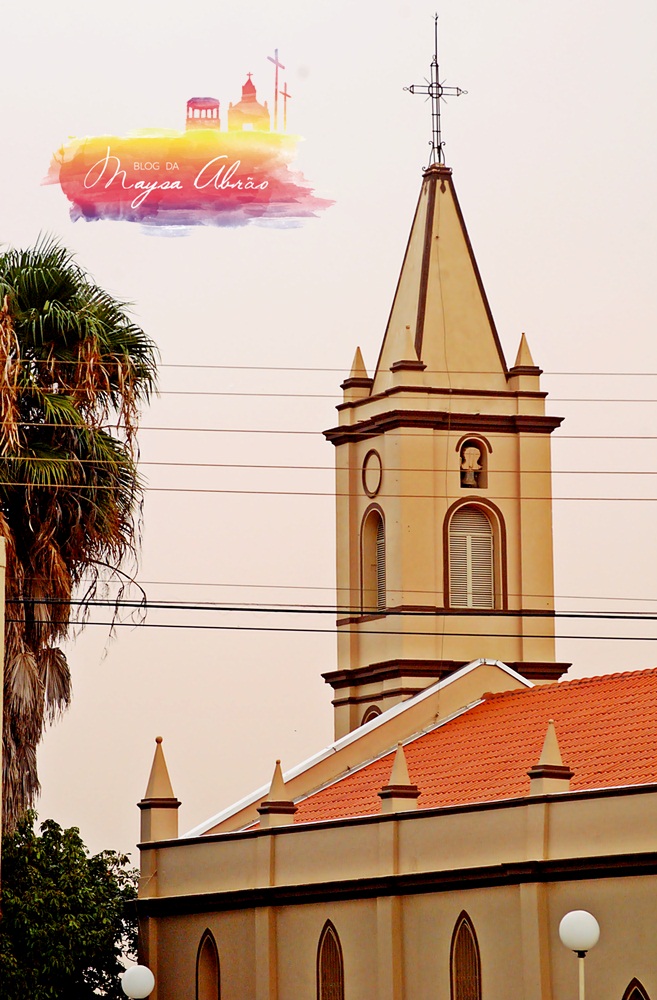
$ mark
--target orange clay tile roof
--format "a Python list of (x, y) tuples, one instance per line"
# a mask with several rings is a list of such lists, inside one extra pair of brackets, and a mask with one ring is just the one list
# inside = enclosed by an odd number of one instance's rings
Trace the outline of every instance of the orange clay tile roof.
[[(404, 746), (411, 781), (420, 789), (419, 809), (495, 800), (527, 795), (531, 784), (526, 771), (538, 762), (549, 720), (553, 718), (563, 761), (574, 771), (570, 790), (580, 790), (657, 782), (657, 668), (570, 681), (485, 696), (483, 703)], [(381, 813), (381, 801), (376, 792), (388, 783), (394, 756), (394, 751), (351, 773), (297, 803), (296, 824)]]

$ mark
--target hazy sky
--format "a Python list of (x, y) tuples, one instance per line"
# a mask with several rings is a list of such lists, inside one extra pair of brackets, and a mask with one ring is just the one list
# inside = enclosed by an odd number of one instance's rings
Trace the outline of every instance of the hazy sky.
[[(77, 0), (26, 0), (3, 11), (3, 156), (0, 165), (0, 239), (27, 246), (43, 231), (58, 235), (103, 286), (134, 303), (135, 316), (161, 348), (161, 397), (144, 414), (139, 443), (147, 482), (140, 577), (152, 602), (330, 606), (334, 600), (333, 449), (319, 433), (335, 423), (340, 383), (359, 344), (369, 369), (376, 360), (428, 152), (430, 105), (402, 89), (428, 75), (433, 45), (433, 7), (423, 3), (277, 0), (176, 5), (118, 0), (99, 8)], [(469, 91), (442, 111), (446, 154), (509, 363), (524, 329), (550, 395), (549, 412), (568, 417), (553, 446), (556, 590), (560, 609), (650, 611), (657, 609), (657, 562), (655, 558), (657, 367), (657, 138), (657, 9), (651, 0), (512, 0), (444, 0), (440, 7), (441, 78)], [(90, 848), (133, 849), (156, 734), (161, 733), (185, 831), (268, 779), (277, 756), (289, 767), (332, 740), (331, 692), (320, 675), (336, 665), (331, 616), (151, 609), (145, 627), (123, 627), (109, 644), (107, 627), (92, 625), (70, 648), (75, 700), (69, 714), (47, 734), (40, 752), (41, 816), (79, 826)], [(52, 152), (70, 137), (183, 125), (186, 99), (205, 94), (236, 101), (247, 70), (253, 72), (259, 96), (271, 100), (273, 48), (286, 66), (290, 130), (304, 136), (297, 164), (332, 208), (297, 228), (198, 229), (177, 239), (149, 233), (130, 223), (71, 223), (62, 191), (42, 184)], [(574, 662), (572, 676), (655, 665), (657, 625), (577, 620), (558, 623), (560, 635), (626, 637), (562, 639), (557, 656)]]

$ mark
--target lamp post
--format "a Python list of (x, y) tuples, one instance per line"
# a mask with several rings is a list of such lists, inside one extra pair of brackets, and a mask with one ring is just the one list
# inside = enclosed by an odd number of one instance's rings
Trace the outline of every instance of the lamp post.
[(130, 1000), (143, 1000), (151, 994), (155, 984), (155, 979), (153, 974), (147, 966), (136, 965), (127, 969), (121, 978), (122, 990)]
[(575, 910), (567, 913), (562, 919), (559, 926), (559, 934), (561, 941), (566, 947), (575, 952), (578, 958), (579, 974), (579, 1000), (585, 1000), (584, 960), (588, 951), (598, 942), (600, 934), (600, 927), (595, 917), (587, 911), (581, 910)]

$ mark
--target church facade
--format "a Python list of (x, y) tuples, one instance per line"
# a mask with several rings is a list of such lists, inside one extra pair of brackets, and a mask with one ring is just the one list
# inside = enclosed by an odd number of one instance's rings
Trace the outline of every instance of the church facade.
[(561, 421), (547, 412), (538, 369), (523, 334), (514, 365), (507, 367), (448, 168), (436, 163), (426, 172), (375, 373), (369, 377), (358, 349), (335, 426), (325, 433), (336, 450), (338, 667), (324, 675), (333, 692), (335, 742), (284, 774), (278, 761), (271, 782), (184, 836), (178, 836), (177, 808), (160, 740), (141, 810), (141, 877), (138, 907), (143, 960), (156, 974), (155, 1000), (429, 1000), (436, 997), (454, 1000), (556, 1000), (577, 994), (577, 957), (559, 942), (558, 923), (568, 910), (589, 909), (602, 925), (601, 941), (586, 959), (587, 988), (600, 1000), (657, 1000), (657, 971), (651, 939), (657, 907), (657, 671), (648, 670), (573, 681), (561, 680), (569, 665), (555, 661), (550, 437)]

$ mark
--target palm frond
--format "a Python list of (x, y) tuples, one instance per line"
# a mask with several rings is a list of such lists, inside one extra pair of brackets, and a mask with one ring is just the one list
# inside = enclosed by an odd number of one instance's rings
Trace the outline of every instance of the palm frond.
[(92, 576), (92, 592), (106, 565), (135, 564), (144, 492), (135, 461), (135, 439), (141, 406), (156, 392), (156, 347), (129, 315), (129, 307), (100, 288), (58, 241), (45, 235), (33, 248), (0, 251), (0, 534), (7, 542), (7, 597), (12, 603), (6, 626), (5, 714), (2, 726), (5, 745), (5, 815), (10, 829), (31, 802), (38, 787), (35, 751), (45, 724), (68, 706), (71, 694), (69, 667), (59, 645), (85, 617), (85, 600), (79, 615), (71, 616), (71, 596), (83, 577)]

